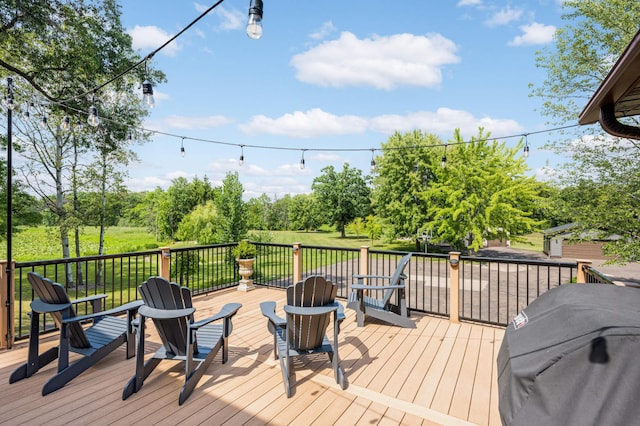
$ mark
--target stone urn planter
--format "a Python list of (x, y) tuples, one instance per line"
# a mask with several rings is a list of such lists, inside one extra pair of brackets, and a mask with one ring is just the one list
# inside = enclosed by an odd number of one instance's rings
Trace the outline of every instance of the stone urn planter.
[(242, 278), (239, 282), (238, 291), (249, 291), (255, 288), (251, 277), (254, 272), (254, 266), (256, 251), (256, 246), (245, 240), (243, 240), (232, 250), (232, 254), (235, 258), (239, 266), (239, 273)]
[(253, 266), (256, 258), (250, 258), (248, 259), (236, 259), (239, 266), (239, 273), (242, 278), (239, 282), (238, 291), (249, 291), (254, 289), (253, 280), (249, 277), (251, 277), (254, 271)]

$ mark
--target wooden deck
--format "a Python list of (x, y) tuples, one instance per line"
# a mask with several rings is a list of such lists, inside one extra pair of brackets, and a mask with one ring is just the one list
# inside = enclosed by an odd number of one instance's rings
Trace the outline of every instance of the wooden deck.
[[(121, 400), (122, 389), (134, 370), (134, 359), (125, 360), (123, 347), (61, 389), (45, 397), (41, 397), (41, 388), (56, 367), (55, 362), (28, 379), (8, 385), (9, 373), (21, 362), (26, 361), (26, 342), (18, 342), (11, 351), (0, 352), (0, 397), (2, 408), (0, 421), (3, 425), (138, 424), (278, 425), (297, 424), (392, 425), (397, 424), (448, 425), (465, 424), (500, 425), (497, 405), (496, 356), (504, 333), (503, 329), (467, 324), (453, 324), (443, 319), (413, 314), (418, 328), (409, 330), (370, 321), (362, 328), (356, 327), (353, 311), (346, 310), (347, 317), (340, 334), (340, 357), (349, 385), (344, 391), (335, 384), (328, 359), (323, 353), (307, 361), (294, 364), (296, 373), (295, 396), (286, 399), (279, 365), (272, 355), (272, 340), (259, 309), (260, 301), (275, 300), (281, 310), (285, 294), (282, 290), (259, 288), (248, 293), (230, 290), (196, 298), (196, 320), (216, 312), (224, 302), (241, 302), (243, 307), (235, 318), (228, 363), (222, 366), (218, 356), (184, 406), (178, 406), (178, 394), (184, 379), (180, 364), (164, 360), (146, 381), (144, 387), (126, 401)], [(149, 354), (158, 347), (158, 340), (150, 326)], [(45, 338), (45, 347), (56, 342), (56, 335)]]

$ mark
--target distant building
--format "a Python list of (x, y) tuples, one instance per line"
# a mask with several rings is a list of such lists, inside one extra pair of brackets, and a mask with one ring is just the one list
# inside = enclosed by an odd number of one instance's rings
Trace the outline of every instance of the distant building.
[[(609, 256), (605, 256), (602, 251), (602, 246), (608, 242), (616, 240), (620, 238), (619, 236), (612, 236), (602, 239), (591, 239), (588, 241), (583, 241), (576, 243), (570, 243), (570, 240), (576, 238), (575, 232), (571, 230), (578, 225), (574, 223), (567, 224), (551, 228), (544, 230), (543, 251), (548, 257), (559, 258), (557, 257), (576, 259), (591, 259), (606, 260), (612, 258)], [(582, 239), (587, 235), (581, 235)]]

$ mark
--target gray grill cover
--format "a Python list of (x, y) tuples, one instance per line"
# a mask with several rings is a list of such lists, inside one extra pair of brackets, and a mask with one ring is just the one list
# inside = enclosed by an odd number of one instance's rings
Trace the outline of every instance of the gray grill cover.
[(601, 284), (568, 284), (548, 291), (535, 300), (508, 326), (497, 359), (500, 415), (504, 425), (640, 425), (640, 289)]

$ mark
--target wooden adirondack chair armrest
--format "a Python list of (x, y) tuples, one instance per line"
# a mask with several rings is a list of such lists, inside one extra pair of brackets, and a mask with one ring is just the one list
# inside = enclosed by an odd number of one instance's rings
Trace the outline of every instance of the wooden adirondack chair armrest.
[(338, 303), (338, 307), (337, 318), (338, 322), (344, 321), (346, 317), (344, 311), (344, 307), (341, 303), (337, 302), (335, 303)]
[(322, 315), (336, 311), (338, 311), (340, 305), (338, 302), (334, 302), (323, 306), (309, 307), (303, 307), (297, 306), (285, 305), (284, 308), (285, 313), (295, 315), (312, 315), (310, 316)]
[(152, 308), (144, 304), (140, 306), (138, 311), (140, 315), (150, 318), (155, 319), (172, 319), (184, 317), (191, 315), (195, 312), (195, 308), (188, 308), (171, 310), (167, 309), (162, 309)]
[(58, 304), (53, 304), (45, 302), (39, 299), (36, 299), (31, 302), (30, 306), (33, 311), (40, 313), (48, 313), (59, 312), (69, 308), (72, 306), (72, 303)]
[(356, 284), (352, 284), (351, 287), (354, 290), (385, 290), (392, 289), (405, 288), (405, 285), (384, 285), (380, 286), (374, 285)]
[(352, 277), (360, 280), (364, 278), (387, 279), (389, 280), (394, 277), (391, 276), (383, 275), (382, 275), (365, 275), (357, 274)]
[(70, 323), (84, 321), (92, 319), (99, 318), (110, 315), (116, 315), (121, 314), (125, 312), (132, 311), (138, 311), (142, 307), (144, 303), (140, 300), (138, 300), (122, 305), (118, 307), (107, 310), (84, 315), (67, 318), (63, 318), (62, 321), (64, 323)]
[(95, 300), (99, 300), (107, 298), (109, 296), (106, 294), (95, 294), (97, 295), (92, 295), (77, 299), (72, 300), (71, 303), (75, 305), (78, 304), (86, 302), (91, 302)]
[(229, 303), (224, 305), (222, 309), (218, 313), (213, 316), (190, 324), (189, 327), (191, 329), (197, 329), (210, 323), (217, 320), (229, 318), (236, 314), (237, 312), (242, 306), (240, 303)]
[(266, 317), (274, 326), (279, 327), (286, 327), (286, 320), (282, 318), (275, 314), (275, 308), (277, 303), (270, 301), (268, 302), (262, 302), (260, 305), (262, 315)]

